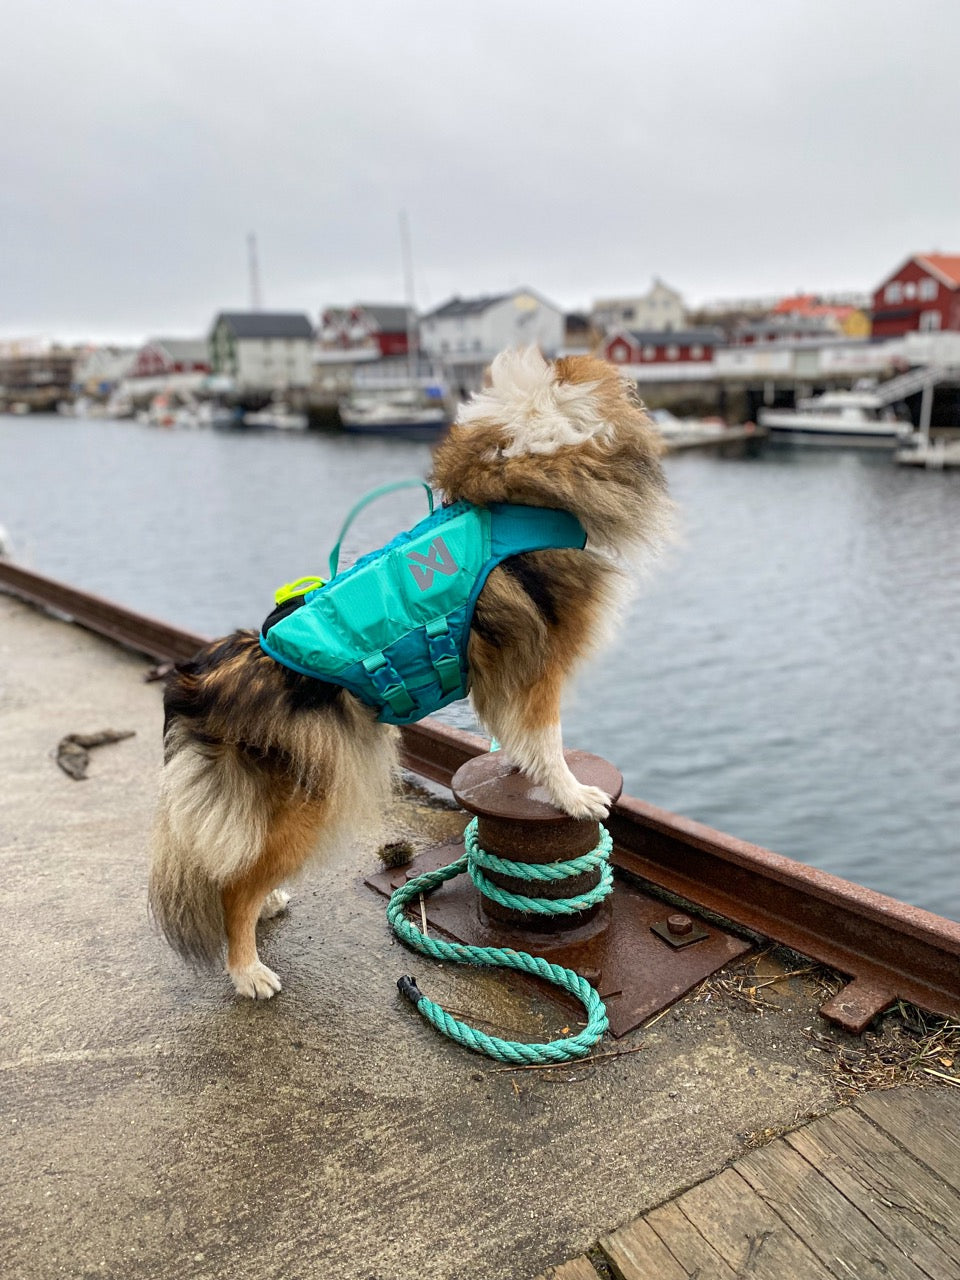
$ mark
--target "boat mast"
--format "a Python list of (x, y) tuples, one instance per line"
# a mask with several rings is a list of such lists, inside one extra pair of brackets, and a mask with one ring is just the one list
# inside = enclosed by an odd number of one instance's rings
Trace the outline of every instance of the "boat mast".
[(250, 302), (251, 310), (256, 311), (261, 310), (262, 304), (256, 233), (252, 232), (247, 236), (248, 254), (248, 263), (250, 294)]
[(414, 285), (409, 225), (406, 210), (401, 210), (399, 216), (406, 308), (407, 358), (409, 380), (413, 382), (417, 374), (418, 357), (416, 327), (416, 316), (414, 298)]

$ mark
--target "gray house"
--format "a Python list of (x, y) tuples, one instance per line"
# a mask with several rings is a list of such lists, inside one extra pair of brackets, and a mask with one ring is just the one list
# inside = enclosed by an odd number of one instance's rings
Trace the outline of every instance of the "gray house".
[(209, 340), (212, 373), (230, 378), (237, 390), (279, 391), (309, 387), (313, 376), (314, 330), (306, 314), (250, 311), (220, 313), (212, 325)]

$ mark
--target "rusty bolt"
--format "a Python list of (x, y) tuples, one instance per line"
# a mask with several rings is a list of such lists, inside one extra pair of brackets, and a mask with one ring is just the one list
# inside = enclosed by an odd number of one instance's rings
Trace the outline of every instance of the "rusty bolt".
[(693, 926), (692, 920), (687, 916), (683, 914), (674, 914), (667, 918), (667, 927), (670, 933), (675, 936), (683, 936), (692, 932)]

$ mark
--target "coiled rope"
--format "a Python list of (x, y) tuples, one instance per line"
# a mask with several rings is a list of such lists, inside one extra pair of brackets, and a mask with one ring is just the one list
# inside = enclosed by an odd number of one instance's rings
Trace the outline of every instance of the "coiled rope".
[[(466, 853), (449, 865), (416, 877), (394, 892), (387, 907), (387, 919), (402, 943), (433, 959), (477, 966), (509, 968), (540, 977), (576, 996), (587, 1012), (587, 1025), (576, 1035), (544, 1043), (515, 1042), (488, 1035), (452, 1017), (420, 991), (414, 978), (407, 976), (398, 979), (398, 988), (437, 1030), (467, 1048), (510, 1064), (539, 1065), (584, 1057), (608, 1029), (606, 1009), (597, 991), (575, 971), (511, 948), (481, 947), (428, 938), (404, 914), (407, 903), (466, 871), (479, 891), (507, 908), (543, 914), (576, 914), (600, 903), (612, 890), (612, 871), (608, 863), (613, 840), (601, 824), (599, 842), (592, 851), (574, 859), (547, 864), (533, 864), (510, 861), (485, 852), (478, 844), (476, 817), (467, 826), (464, 836)], [(554, 899), (532, 898), (506, 891), (488, 879), (485, 870), (532, 882), (558, 881), (600, 868), (600, 882), (586, 893), (574, 897)]]

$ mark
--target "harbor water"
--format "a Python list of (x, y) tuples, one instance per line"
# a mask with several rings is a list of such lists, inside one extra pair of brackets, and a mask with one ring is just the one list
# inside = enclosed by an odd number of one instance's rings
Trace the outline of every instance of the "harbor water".
[[(960, 624), (960, 475), (899, 468), (883, 453), (767, 447), (750, 457), (677, 454), (665, 463), (679, 515), (677, 542), (638, 590), (616, 642), (582, 671), (564, 713), (566, 744), (597, 752), (622, 768), (628, 793), (956, 920), (960, 917), (960, 665), (955, 635)], [(17, 562), (178, 625), (214, 636), (237, 626), (259, 626), (280, 583), (324, 570), (343, 515), (361, 492), (384, 481), (429, 473), (429, 446), (401, 441), (307, 433), (167, 430), (126, 422), (32, 416), (0, 419), (0, 518)], [(424, 495), (407, 489), (365, 510), (347, 539), (348, 554), (368, 549), (425, 514)], [(463, 703), (442, 714), (454, 724), (475, 727)]]

